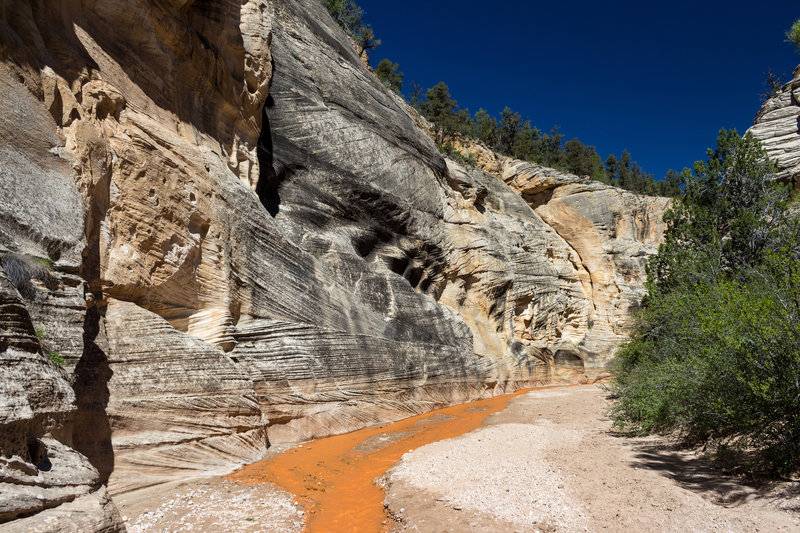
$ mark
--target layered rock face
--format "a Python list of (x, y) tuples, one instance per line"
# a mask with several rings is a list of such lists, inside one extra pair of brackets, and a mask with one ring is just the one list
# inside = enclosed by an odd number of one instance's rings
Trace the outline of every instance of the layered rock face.
[[(0, 271), (0, 317), (3, 329), (0, 345), (3, 360), (0, 369), (0, 528), (3, 532), (64, 531), (118, 531), (119, 518), (99, 474), (86, 457), (72, 449), (75, 407), (75, 395), (66, 378), (65, 372), (52, 363), (41, 351), (40, 343), (25, 305), (4, 271)], [(11, 269), (7, 259), (4, 266)]]
[[(26, 285), (25, 308), (48, 348), (67, 360), (62, 380), (69, 393), (52, 408), (64, 414), (52, 425), (5, 423), (23, 443), (56, 439), (72, 462), (95, 472), (30, 481), (48, 487), (71, 487), (31, 508), (17, 500), (26, 490), (19, 481), (2, 494), (11, 501), (6, 518), (48, 509), (26, 519), (21, 530), (33, 530), (32, 522), (49, 531), (86, 531), (121, 528), (112, 503), (100, 499), (110, 478), (112, 491), (163, 480), (168, 473), (235, 465), (261, 456), (267, 443), (265, 425), (249, 376), (219, 348), (233, 341), (228, 331), (233, 320), (229, 258), (223, 233), (239, 230), (219, 221), (218, 206), (222, 212), (259, 205), (251, 191), (258, 180), (257, 146), (271, 69), (269, 54), (271, 7), (264, 2), (11, 1), (0, 4), (0, 82), (3, 86), (0, 116), (3, 142), (0, 151), (0, 255), (46, 268), (25, 267), (49, 282), (34, 279)], [(95, 491), (99, 520), (72, 524), (87, 486)], [(28, 459), (3, 443), (2, 455), (17, 463)], [(20, 366), (3, 341), (3, 368)], [(24, 390), (40, 372), (21, 373), (19, 386)], [(12, 335), (4, 323), (2, 338)]]
[[(542, 349), (550, 349), (558, 360), (559, 353), (587, 370), (602, 368), (630, 330), (632, 314), (639, 306), (645, 291), (643, 285), (648, 257), (656, 252), (665, 228), (662, 216), (669, 205), (668, 199), (639, 196), (629, 192), (527, 163), (506, 160), (502, 179), (533, 208), (535, 212), (558, 239), (548, 240), (544, 256), (548, 258), (562, 257), (569, 263), (559, 268), (558, 282), (550, 296), (543, 297), (539, 284), (531, 284), (515, 303), (518, 309), (528, 304), (515, 320), (514, 336), (529, 338)], [(570, 286), (563, 285), (569, 279)]]
[[(3, 324), (0, 333), (4, 393), (0, 395), (3, 489), (0, 529), (114, 530), (119, 522), (103, 485), (113, 494), (199, 472), (223, 471), (261, 456), (270, 442), (299, 440), (342, 431), (528, 385), (591, 378), (604, 370), (641, 296), (646, 258), (658, 248), (666, 200), (642, 197), (548, 169), (495, 156), (491, 174), (443, 160), (402, 99), (384, 89), (356, 55), (347, 39), (317, 0), (221, 0), (57, 1), (0, 3), (0, 86), (0, 252)], [(43, 354), (52, 351), (66, 359), (61, 370)], [(46, 491), (35, 503), (26, 495)]]
[(770, 157), (778, 165), (778, 178), (792, 185), (795, 191), (800, 190), (800, 66), (793, 72), (793, 79), (782, 87), (775, 96), (766, 101), (756, 116), (753, 126), (748, 130), (759, 140)]

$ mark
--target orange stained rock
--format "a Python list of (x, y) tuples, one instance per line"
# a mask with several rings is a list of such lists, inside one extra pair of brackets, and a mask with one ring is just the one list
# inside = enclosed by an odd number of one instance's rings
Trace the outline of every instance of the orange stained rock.
[(510, 399), (533, 389), (526, 389), (513, 393), (441, 409), (395, 422), (367, 428), (349, 433), (320, 439), (286, 451), (270, 459), (249, 465), (230, 475), (230, 479), (246, 483), (272, 483), (293, 494), (306, 507), (306, 531), (332, 533), (356, 532), (375, 533), (388, 531), (391, 524), (383, 505), (384, 490), (373, 482), (397, 462), (405, 452), (427, 444), (467, 433), (479, 427), (488, 416), (505, 408)]

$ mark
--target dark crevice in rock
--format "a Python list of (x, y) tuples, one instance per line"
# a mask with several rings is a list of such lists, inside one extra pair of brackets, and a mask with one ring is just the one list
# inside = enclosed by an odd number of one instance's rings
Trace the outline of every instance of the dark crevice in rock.
[(104, 483), (114, 469), (114, 453), (111, 442), (111, 427), (106, 411), (110, 396), (108, 384), (112, 374), (106, 352), (97, 344), (105, 340), (102, 325), (102, 317), (96, 305), (87, 311), (84, 323), (84, 351), (75, 369), (74, 389), (76, 397), (77, 410), (74, 423), (73, 438), (74, 448), (87, 457), (99, 473)]
[(539, 207), (546, 204), (550, 202), (554, 193), (556, 188), (554, 187), (545, 191), (537, 193), (533, 195), (523, 194), (522, 197), (534, 211)]
[(281, 199), (279, 193), (280, 180), (274, 166), (274, 145), (270, 122), (267, 110), (275, 105), (271, 94), (267, 99), (263, 112), (262, 123), (257, 152), (260, 170), (260, 174), (256, 189), (257, 196), (269, 214), (274, 218), (279, 212)]
[(584, 367), (584, 363), (580, 356), (575, 352), (563, 350), (557, 350), (554, 356), (554, 363), (556, 368), (573, 370), (579, 374), (583, 374), (585, 370)]

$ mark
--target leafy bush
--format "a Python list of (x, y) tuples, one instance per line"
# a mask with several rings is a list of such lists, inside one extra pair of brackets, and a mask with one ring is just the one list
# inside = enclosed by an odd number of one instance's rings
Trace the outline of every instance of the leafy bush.
[(470, 151), (466, 155), (450, 143), (450, 142), (438, 145), (439, 151), (443, 154), (469, 169), (475, 168), (477, 164), (476, 155)]
[(63, 367), (66, 363), (64, 358), (57, 352), (53, 351), (49, 351), (48, 353), (48, 357), (52, 362), (58, 366)]
[(772, 473), (787, 474), (800, 467), (800, 232), (797, 221), (787, 216), (788, 190), (775, 182), (773, 168), (756, 139), (723, 130), (707, 162), (695, 164), (695, 174), (686, 179), (685, 194), (665, 216), (668, 226), (664, 243), (649, 264), (648, 293), (632, 337), (616, 354), (616, 380), (611, 389), (616, 399), (612, 412), (617, 427), (643, 433), (678, 429), (689, 443), (709, 441), (719, 446), (755, 450), (763, 463)]

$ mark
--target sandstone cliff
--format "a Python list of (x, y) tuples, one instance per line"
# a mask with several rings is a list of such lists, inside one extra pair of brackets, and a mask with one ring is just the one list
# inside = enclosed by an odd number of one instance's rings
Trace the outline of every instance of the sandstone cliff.
[(800, 190), (800, 65), (793, 72), (793, 79), (781, 88), (776, 95), (765, 102), (756, 116), (754, 124), (749, 130), (755, 137), (759, 139), (770, 157), (778, 166), (778, 178), (791, 184), (795, 191)]
[[(223, 471), (261, 456), (270, 442), (299, 440), (346, 430), (532, 384), (591, 378), (604, 370), (640, 299), (647, 255), (657, 250), (666, 201), (632, 194), (538, 166), (497, 157), (491, 174), (444, 161), (400, 98), (385, 90), (358, 58), (347, 39), (316, 0), (45, 1), (0, 3), (0, 137), (0, 297), (3, 391), (0, 395), (0, 523), (0, 530), (116, 530), (120, 523), (104, 487), (112, 494), (198, 472)], [(57, 351), (67, 362), (61, 370), (43, 354)]]

